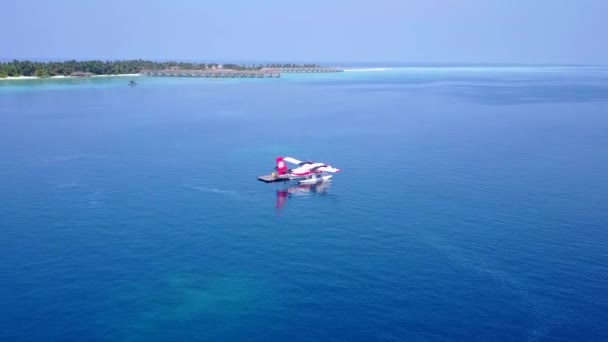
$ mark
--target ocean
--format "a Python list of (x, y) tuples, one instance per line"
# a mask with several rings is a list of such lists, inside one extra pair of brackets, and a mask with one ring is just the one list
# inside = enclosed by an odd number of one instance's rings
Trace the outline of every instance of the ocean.
[[(128, 87), (128, 77), (0, 82), (0, 341), (19, 341), (595, 341), (608, 339), (608, 67), (475, 67), (373, 68), (331, 74), (285, 75), (278, 79), (226, 80), (137, 77), (138, 86)], [(341, 169), (330, 183), (315, 187), (259, 182), (256, 176), (272, 173), (278, 155), (326, 163)]]

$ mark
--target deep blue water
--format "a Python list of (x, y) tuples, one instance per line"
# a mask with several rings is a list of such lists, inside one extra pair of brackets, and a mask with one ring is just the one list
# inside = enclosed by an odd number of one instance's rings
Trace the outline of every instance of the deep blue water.
[[(139, 79), (137, 87), (128, 87), (126, 78), (0, 82), (0, 341), (401, 341), (412, 340), (513, 341), (608, 341), (608, 68), (519, 68), (415, 68), (322, 75), (290, 75), (271, 80)], [(343, 170), (327, 188), (309, 189), (257, 182), (256, 176), (271, 172), (277, 155), (326, 162)]]

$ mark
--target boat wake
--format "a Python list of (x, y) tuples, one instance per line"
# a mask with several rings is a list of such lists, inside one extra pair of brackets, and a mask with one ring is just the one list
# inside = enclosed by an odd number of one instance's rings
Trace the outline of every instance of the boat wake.
[(219, 196), (224, 196), (228, 198), (245, 201), (253, 201), (249, 197), (242, 193), (237, 191), (233, 190), (222, 189), (209, 187), (193, 185), (185, 185), (185, 187), (194, 190), (218, 195)]
[(204, 187), (200, 186), (187, 186), (190, 188), (195, 190), (199, 190), (205, 192), (220, 194), (234, 196), (239, 196), (238, 192), (231, 190), (225, 190), (221, 189)]

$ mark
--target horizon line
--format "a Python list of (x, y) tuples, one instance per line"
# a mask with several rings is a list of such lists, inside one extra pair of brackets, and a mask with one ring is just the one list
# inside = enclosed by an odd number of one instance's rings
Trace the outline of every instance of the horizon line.
[(50, 62), (81, 61), (120, 61), (143, 60), (155, 62), (174, 62), (197, 63), (230, 63), (239, 64), (302, 63), (343, 65), (404, 66), (409, 66), (416, 67), (425, 66), (429, 67), (434, 66), (533, 66), (597, 66), (608, 67), (608, 63), (597, 63), (535, 62), (433, 62), (411, 61), (374, 61), (370, 60), (352, 61), (343, 61), (329, 60), (325, 61), (275, 59), (277, 60), (265, 59), (248, 60), (246, 59), (215, 59), (195, 59), (183, 58), (179, 59), (169, 58), (143, 58), (139, 57), (135, 58), (92, 58), (88, 57), (84, 58), (30, 58), (0, 57), (0, 62), (4, 63), (15, 61)]

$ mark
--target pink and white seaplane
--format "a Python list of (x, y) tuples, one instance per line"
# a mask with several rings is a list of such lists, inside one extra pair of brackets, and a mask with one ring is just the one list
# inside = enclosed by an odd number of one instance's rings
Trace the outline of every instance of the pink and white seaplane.
[[(328, 181), (333, 177), (332, 173), (340, 172), (341, 170), (333, 167), (324, 163), (308, 161), (303, 161), (290, 157), (277, 157), (275, 170), (272, 174), (258, 177), (259, 180), (269, 183), (271, 182), (288, 181), (296, 180), (300, 184), (316, 184)], [(293, 164), (298, 167), (293, 169), (289, 169), (286, 162)]]

